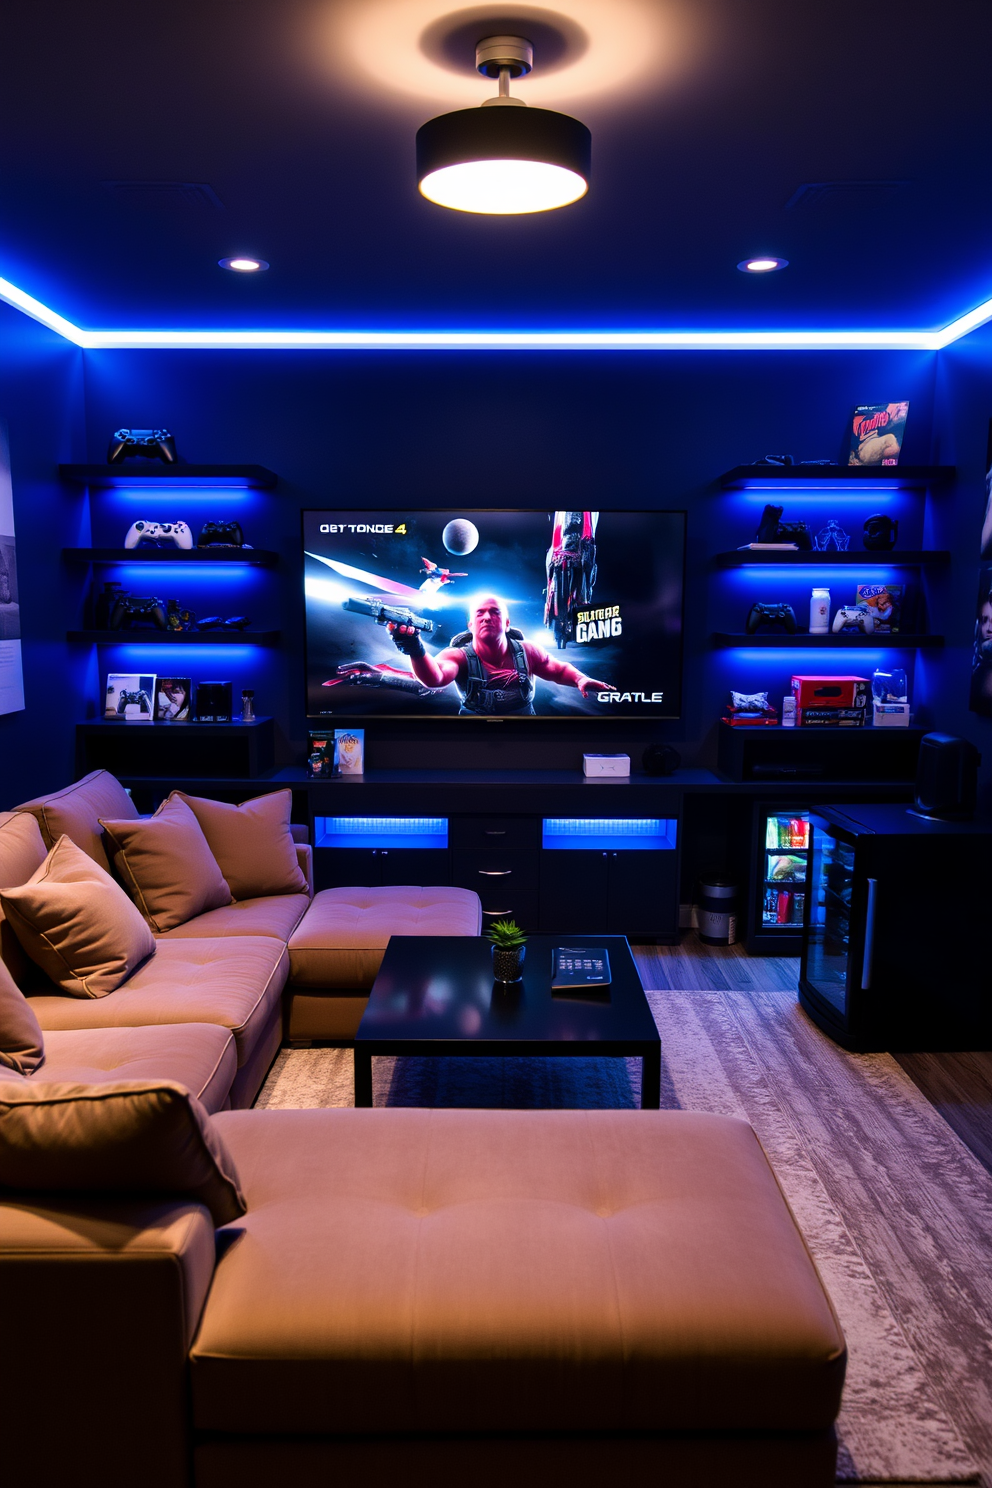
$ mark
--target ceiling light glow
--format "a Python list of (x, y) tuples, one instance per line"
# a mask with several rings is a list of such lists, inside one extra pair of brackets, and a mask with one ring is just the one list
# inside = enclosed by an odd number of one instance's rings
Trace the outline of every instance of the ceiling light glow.
[(512, 215), (553, 210), (573, 203), (586, 194), (590, 174), (591, 136), (586, 126), (570, 116), (549, 110), (531, 108), (509, 93), (510, 80), (529, 74), (534, 50), (524, 37), (500, 36), (483, 38), (476, 46), (476, 68), (485, 76), (500, 79), (498, 96), (487, 98), (480, 107), (455, 111), (427, 121), (416, 134), (418, 187), (423, 196), (437, 205), (461, 211), (495, 215)]
[(779, 257), (764, 256), (743, 260), (736, 267), (743, 272), (755, 274), (762, 274), (776, 271), (788, 267), (788, 260)]
[(545, 211), (568, 205), (580, 199), (588, 191), (588, 183), (581, 175), (563, 167), (542, 161), (496, 159), (451, 165), (429, 173), (421, 180), (419, 188), (422, 195), (435, 204), (461, 211), (505, 215)]
[(269, 269), (269, 262), (256, 258), (243, 255), (224, 258), (218, 261), (219, 266), (225, 269), (244, 274), (251, 274)]

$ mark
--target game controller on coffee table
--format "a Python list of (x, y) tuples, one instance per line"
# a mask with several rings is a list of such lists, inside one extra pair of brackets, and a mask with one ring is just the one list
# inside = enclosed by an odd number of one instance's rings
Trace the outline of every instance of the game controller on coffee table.
[(756, 602), (752, 607), (746, 623), (746, 631), (748, 635), (754, 635), (762, 625), (780, 625), (790, 634), (795, 634), (797, 629), (796, 617), (792, 606), (784, 602)]
[(193, 546), (192, 534), (188, 525), (183, 521), (161, 523), (144, 520), (137, 520), (131, 526), (124, 540), (125, 549), (132, 550), (144, 545), (171, 546), (185, 550), (191, 550)]
[(177, 458), (174, 438), (167, 429), (134, 429), (122, 428), (115, 431), (109, 443), (107, 461), (112, 464), (120, 463), (126, 458), (133, 456), (161, 459), (164, 463), (173, 464)]
[(856, 630), (863, 634), (872, 634), (875, 627), (874, 618), (867, 606), (857, 605), (840, 607), (834, 617), (832, 624), (832, 633), (837, 634), (847, 629)]

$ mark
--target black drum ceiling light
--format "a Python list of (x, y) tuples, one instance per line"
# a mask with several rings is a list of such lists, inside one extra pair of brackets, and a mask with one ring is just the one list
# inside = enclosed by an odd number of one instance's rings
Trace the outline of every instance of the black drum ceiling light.
[(527, 106), (522, 99), (509, 96), (510, 79), (526, 75), (533, 67), (532, 43), (521, 37), (497, 36), (481, 40), (476, 47), (476, 69), (484, 76), (500, 79), (498, 96), (486, 99), (482, 106), (441, 115), (422, 125), (416, 137), (418, 183), (421, 194), (438, 205), (461, 211), (505, 215), (546, 211), (571, 204), (587, 194), (590, 176), (591, 134), (583, 123), (562, 113)]

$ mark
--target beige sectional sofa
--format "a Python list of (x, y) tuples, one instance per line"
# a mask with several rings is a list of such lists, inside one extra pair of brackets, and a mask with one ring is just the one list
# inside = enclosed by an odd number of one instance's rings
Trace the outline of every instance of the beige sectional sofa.
[[(798, 1229), (751, 1128), (730, 1118), (674, 1112), (610, 1111), (244, 1110), (251, 1103), (282, 1036), (287, 983), (301, 1038), (356, 1023), (392, 924), (403, 933), (479, 933), (476, 895), (416, 889), (280, 895), (221, 906), (156, 936), (154, 953), (105, 996), (71, 996), (34, 978), (9, 923), (0, 919), (0, 993), (20, 1016), (19, 1048), (0, 1069), (0, 1291), (7, 1348), (0, 1350), (0, 1396), (10, 1423), (1, 1458), (13, 1481), (45, 1488), (255, 1488), (355, 1480), (379, 1488), (470, 1480), (481, 1488), (541, 1488), (551, 1478), (584, 1488), (636, 1475), (682, 1488), (828, 1488), (834, 1482), (835, 1431), (846, 1358), (843, 1334)], [(101, 771), (65, 791), (0, 816), (0, 894), (29, 880), (63, 834), (108, 867), (99, 819), (138, 820), (120, 785)], [(145, 1147), (135, 1109), (144, 1101), (155, 1139)], [(224, 1187), (224, 1205), (212, 1201), (208, 1169)], [(124, 1114), (108, 1123), (99, 1113), (117, 1101)]]
[[(353, 1037), (390, 934), (479, 934), (482, 912), (477, 895), (459, 888), (410, 887), (335, 889), (313, 896), (312, 848), (297, 840), (295, 850), (307, 891), (251, 897), (208, 910), (156, 934), (156, 954), (136, 969), (121, 987), (98, 1000), (70, 997), (34, 977), (14, 936), (0, 924), (0, 953), (27, 994), (45, 1033), (137, 1029), (182, 1025), (214, 1025), (233, 1035), (238, 1066), (228, 1092), (216, 1103), (217, 1077), (208, 1090), (211, 1108), (251, 1106), (285, 1036), (295, 1040), (339, 1040)], [(0, 891), (27, 881), (63, 833), (104, 870), (113, 871), (101, 820), (140, 820), (127, 792), (109, 772), (96, 771), (65, 789), (27, 802), (0, 817)], [(155, 1073), (190, 1084), (187, 1067), (170, 1056)], [(117, 1078), (128, 1078), (122, 1065)]]

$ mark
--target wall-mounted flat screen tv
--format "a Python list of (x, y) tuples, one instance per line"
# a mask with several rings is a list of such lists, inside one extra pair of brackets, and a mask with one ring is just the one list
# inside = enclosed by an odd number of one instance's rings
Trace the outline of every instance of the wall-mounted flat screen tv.
[(588, 512), (462, 509), (417, 511), (307, 511), (303, 512), (308, 716), (319, 719), (489, 717), (668, 719), (679, 717), (681, 704), (685, 518), (683, 511)]

